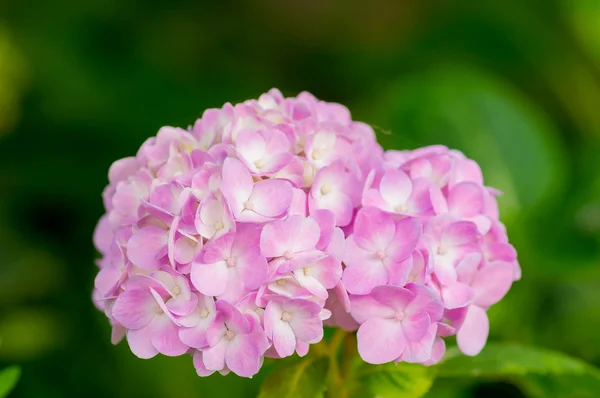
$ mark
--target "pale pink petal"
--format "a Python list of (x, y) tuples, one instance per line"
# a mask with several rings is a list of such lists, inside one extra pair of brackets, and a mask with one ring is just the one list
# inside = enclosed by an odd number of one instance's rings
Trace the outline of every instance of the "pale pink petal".
[(474, 302), (479, 306), (485, 308), (490, 306), (496, 303), (502, 299), (511, 287), (513, 281), (514, 267), (511, 263), (497, 261), (489, 264), (480, 269), (475, 276), (472, 285), (475, 295)]
[(290, 205), (289, 214), (291, 216), (297, 215), (299, 216), (306, 217), (308, 212), (308, 208), (307, 195), (303, 190), (298, 188), (293, 188), (293, 194), (292, 201)]
[(257, 373), (261, 365), (261, 354), (258, 350), (251, 337), (247, 335), (236, 335), (231, 341), (226, 351), (225, 358), (225, 363), (230, 370), (239, 376), (246, 377), (251, 377)]
[(225, 357), (230, 341), (225, 338), (221, 338), (215, 345), (210, 347), (203, 350), (203, 361), (205, 366), (207, 370), (220, 371), (225, 367)]
[(177, 326), (172, 322), (166, 314), (160, 316), (155, 318), (152, 326), (154, 330), (152, 337), (152, 343), (159, 353), (168, 356), (178, 356), (186, 353), (189, 347), (179, 339)]
[(474, 297), (474, 293), (472, 288), (465, 284), (459, 282), (455, 282), (451, 284), (446, 286), (442, 286), (441, 291), (444, 307), (448, 309), (454, 309), (467, 306), (471, 303)]
[(360, 325), (370, 319), (377, 318), (394, 318), (396, 311), (392, 308), (381, 304), (369, 295), (350, 295), (349, 298), (351, 304), (350, 308), (350, 312), (353, 317)]
[(129, 329), (141, 329), (148, 325), (157, 313), (158, 306), (151, 294), (147, 290), (135, 289), (123, 292), (118, 296), (112, 309), (112, 315), (117, 322)]
[(405, 347), (406, 342), (404, 336), (401, 323), (395, 320), (374, 318), (368, 320), (360, 326), (357, 333), (358, 347), (358, 351), (363, 360), (368, 363), (375, 364), (380, 364), (393, 361), (401, 355)]
[(235, 266), (238, 271), (242, 281), (245, 287), (252, 290), (256, 289), (267, 281), (268, 267), (265, 257), (261, 254), (259, 246), (249, 249), (241, 256), (237, 258)]
[(272, 341), (273, 339), (273, 344), (279, 356), (283, 358), (289, 356), (293, 354), (296, 348), (296, 338), (290, 324), (281, 320), (280, 320), (275, 323), (274, 327)]
[(457, 342), (460, 349), (464, 354), (471, 356), (475, 356), (482, 350), (486, 343), (489, 331), (489, 320), (485, 311), (481, 308), (475, 305), (469, 305), (467, 312), (466, 317), (460, 329), (457, 334)]
[(351, 267), (349, 266), (344, 270), (342, 280), (349, 293), (356, 294), (366, 294), (370, 293), (372, 289), (379, 285), (383, 285), (387, 283), (388, 277), (385, 269), (380, 260), (374, 259), (373, 260), (354, 265)]
[(412, 191), (412, 183), (409, 177), (402, 171), (393, 169), (386, 172), (380, 181), (379, 192), (384, 200), (395, 207), (406, 203)]
[(448, 202), (449, 210), (457, 216), (466, 218), (473, 217), (483, 212), (484, 204), (484, 198), (483, 191), (481, 186), (471, 182), (462, 182), (453, 187), (448, 198)]
[(245, 201), (247, 201), (251, 194), (253, 189), (253, 183), (252, 178), (246, 167), (238, 160), (233, 158), (226, 158), (223, 164), (222, 175), (223, 182), (222, 180), (221, 190), (235, 216), (239, 215), (243, 209)]
[(415, 218), (405, 218), (395, 222), (395, 233), (393, 241), (389, 245), (386, 252), (388, 256), (392, 258), (396, 261), (400, 261), (408, 257), (416, 248), (422, 233), (422, 227), (420, 222)]
[(225, 261), (221, 261), (211, 264), (193, 264), (190, 275), (192, 284), (200, 293), (211, 296), (217, 296), (222, 294), (226, 291), (229, 275), (228, 267)]
[(107, 215), (103, 215), (100, 219), (94, 231), (93, 237), (93, 241), (96, 248), (100, 253), (105, 254), (109, 252), (112, 243), (113, 237), (113, 232)]
[(202, 351), (198, 350), (196, 350), (195, 352), (194, 350), (193, 360), (193, 364), (199, 377), (203, 377), (208, 376), (214, 373), (214, 371), (207, 369), (204, 363), (203, 359), (203, 355)]
[(446, 249), (453, 247), (467, 244), (476, 240), (479, 234), (477, 227), (474, 223), (466, 221), (458, 221), (460, 222), (455, 222), (449, 225), (442, 230), (441, 241), (441, 246)]
[(406, 314), (405, 318), (402, 321), (402, 328), (405, 337), (407, 341), (417, 341), (423, 338), (424, 335), (426, 334), (431, 322), (429, 315), (424, 311), (411, 315)]
[(293, 190), (291, 185), (288, 181), (279, 179), (270, 179), (260, 181), (255, 184), (251, 195), (248, 200), (252, 205), (254, 211), (261, 216), (275, 218), (283, 216), (288, 210), (291, 204), (293, 196)]
[(371, 297), (383, 305), (392, 308), (396, 311), (403, 311), (415, 297), (415, 294), (409, 290), (402, 287), (394, 286), (376, 286), (371, 293)]
[(393, 240), (396, 228), (392, 217), (378, 209), (373, 207), (362, 208), (357, 214), (354, 223), (354, 239), (358, 246), (374, 253), (378, 251), (385, 250)]
[(164, 252), (167, 245), (168, 235), (168, 231), (159, 227), (153, 226), (149, 226), (141, 229), (132, 236), (127, 243), (127, 256), (132, 263), (140, 268), (150, 270), (158, 269), (161, 267), (160, 254)]
[(424, 363), (432, 359), (432, 353), (436, 336), (437, 326), (435, 323), (431, 323), (425, 335), (421, 339), (414, 341), (407, 340), (406, 345), (401, 357), (403, 361), (411, 363)]
[(406, 289), (410, 290), (415, 296), (405, 310), (406, 314), (414, 314), (421, 311), (424, 311), (428, 313), (432, 322), (436, 322), (442, 318), (444, 310), (441, 300), (437, 292), (429, 286), (425, 286), (420, 284), (411, 283), (406, 286)]
[(127, 341), (131, 350), (133, 354), (140, 358), (144, 359), (148, 359), (153, 357), (157, 355), (158, 351), (152, 343), (152, 335), (154, 331), (151, 325), (149, 325), (141, 329), (133, 330), (128, 330), (126, 335)]

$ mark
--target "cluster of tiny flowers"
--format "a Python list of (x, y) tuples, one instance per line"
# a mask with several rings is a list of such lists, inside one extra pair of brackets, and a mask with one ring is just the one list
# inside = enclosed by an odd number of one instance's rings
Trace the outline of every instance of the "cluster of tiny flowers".
[(92, 297), (111, 322), (115, 344), (125, 337), (133, 353), (139, 357), (192, 355), (197, 374), (203, 376), (218, 372), (250, 377), (258, 372), (265, 356), (275, 358), (308, 354), (309, 346), (323, 340), (323, 324), (357, 331), (358, 347), (362, 359), (373, 364), (398, 361), (432, 364), (440, 360), (446, 350), (442, 337), (456, 334), (459, 346), (465, 354), (476, 355), (486, 343), (489, 325), (486, 310), (504, 296), (514, 280), (520, 277), (516, 254), (498, 217), (495, 190), (485, 187), (478, 164), (445, 147), (431, 147), (410, 151), (382, 151), (370, 126), (352, 120), (349, 111), (341, 105), (319, 101), (307, 92), (288, 99), (275, 89), (255, 100), (208, 110), (188, 130), (165, 127), (143, 144), (136, 156), (118, 160), (109, 169), (109, 183), (103, 195), (106, 212), (95, 230), (94, 243), (102, 255)]

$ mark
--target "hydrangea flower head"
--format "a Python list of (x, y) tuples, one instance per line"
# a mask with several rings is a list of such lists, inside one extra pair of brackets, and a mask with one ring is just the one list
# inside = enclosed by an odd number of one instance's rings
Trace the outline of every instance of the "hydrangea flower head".
[(502, 298), (520, 274), (515, 252), (498, 217), (495, 190), (485, 187), (479, 166), (459, 152), (439, 146), (407, 151), (382, 151), (370, 126), (352, 120), (345, 106), (320, 101), (308, 93), (285, 99), (275, 88), (257, 99), (206, 111), (189, 129), (164, 127), (142, 145), (136, 156), (118, 160), (109, 168), (109, 183), (103, 194), (106, 214), (100, 219), (93, 238), (101, 257), (93, 295), (96, 305), (105, 312), (113, 328), (113, 344), (125, 337), (133, 353), (139, 357), (191, 355), (198, 375), (205, 376), (216, 372), (251, 377), (259, 371), (265, 356), (281, 358), (296, 354), (303, 356), (323, 338), (323, 324), (352, 331), (357, 329), (359, 354), (369, 363), (401, 361), (431, 364), (440, 360), (445, 350), (443, 338), (456, 334), (460, 349), (473, 356), (484, 346), (489, 328), (486, 310)]

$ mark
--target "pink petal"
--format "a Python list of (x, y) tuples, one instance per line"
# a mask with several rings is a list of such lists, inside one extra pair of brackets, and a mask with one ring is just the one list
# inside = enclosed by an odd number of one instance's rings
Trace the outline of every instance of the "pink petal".
[(449, 285), (441, 287), (441, 293), (445, 308), (450, 309), (454, 309), (464, 307), (468, 305), (472, 302), (474, 295), (473, 289), (469, 286), (465, 284), (459, 282), (455, 282)]
[(370, 293), (372, 289), (379, 285), (383, 285), (387, 283), (388, 277), (385, 269), (380, 260), (375, 259), (368, 262), (365, 262), (351, 266), (349, 266), (344, 270), (342, 280), (349, 293), (356, 294), (366, 294)]
[(374, 318), (368, 320), (360, 326), (357, 333), (358, 345), (358, 352), (364, 361), (373, 364), (380, 364), (393, 361), (401, 355), (406, 345), (401, 323), (395, 320)]
[(441, 241), (441, 245), (446, 249), (467, 244), (476, 240), (479, 234), (477, 227), (474, 223), (466, 221), (458, 221), (460, 222), (455, 222), (449, 225), (442, 230)]
[(260, 247), (255, 247), (250, 249), (249, 249), (241, 256), (236, 259), (236, 264), (235, 266), (238, 271), (243, 283), (245, 287), (252, 290), (257, 289), (261, 285), (267, 281), (268, 269), (267, 261), (260, 251)]
[(164, 314), (154, 319), (152, 327), (154, 328), (151, 339), (154, 346), (161, 354), (168, 356), (178, 356), (186, 353), (189, 347), (183, 343), (179, 339), (177, 326)]
[(307, 215), (308, 209), (307, 194), (302, 190), (294, 187), (293, 191), (293, 195), (291, 205), (290, 203), (289, 215), (292, 216), (296, 215), (306, 217)]
[(117, 322), (129, 329), (141, 329), (148, 325), (157, 313), (158, 306), (153, 297), (148, 291), (140, 289), (135, 289), (123, 292), (118, 296), (112, 309), (112, 315)]
[(420, 222), (415, 218), (405, 218), (395, 222), (395, 232), (394, 239), (387, 248), (387, 255), (396, 261), (400, 261), (408, 257), (416, 248), (422, 233), (422, 227)]
[(154, 331), (151, 325), (149, 325), (141, 329), (133, 330), (128, 330), (126, 335), (127, 341), (132, 352), (138, 357), (144, 359), (148, 359), (153, 357), (157, 355), (158, 351), (152, 343), (152, 335)]
[(131, 262), (140, 268), (148, 270), (155, 270), (161, 268), (160, 255), (164, 250), (167, 245), (168, 235), (168, 231), (156, 226), (148, 226), (139, 230), (131, 237), (127, 243), (127, 255)]
[(225, 363), (230, 370), (239, 376), (246, 377), (250, 377), (258, 373), (261, 363), (260, 353), (249, 335), (236, 335), (230, 342), (225, 354)]
[(353, 317), (360, 325), (370, 319), (379, 318), (394, 318), (396, 311), (392, 308), (381, 304), (369, 295), (350, 295), (349, 297), (351, 305), (350, 312)]
[(273, 339), (273, 344), (279, 356), (283, 358), (289, 356), (293, 354), (296, 348), (296, 338), (290, 324), (286, 322), (280, 320), (275, 323), (274, 327), (272, 341)]
[(402, 287), (394, 286), (376, 286), (371, 293), (371, 297), (380, 303), (397, 311), (403, 311), (415, 297), (415, 294), (409, 290)]
[(225, 158), (223, 165), (221, 190), (229, 205), (232, 211), (236, 216), (240, 214), (244, 207), (244, 202), (248, 200), (252, 192), (253, 186), (252, 178), (246, 167), (238, 160), (233, 158)]
[(257, 160), (261, 159), (265, 155), (266, 143), (262, 135), (257, 130), (241, 130), (236, 139), (236, 147), (238, 154), (240, 154), (244, 161), (251, 164)]
[(483, 212), (484, 204), (484, 198), (483, 191), (481, 186), (471, 182), (462, 182), (453, 187), (448, 198), (449, 211), (460, 217), (464, 217), (466, 218), (473, 217)]
[(478, 354), (482, 350), (486, 343), (489, 331), (489, 321), (485, 310), (475, 305), (469, 305), (467, 312), (466, 317), (460, 329), (457, 334), (457, 342), (460, 349), (465, 355), (474, 356)]
[(423, 338), (427, 332), (431, 323), (429, 315), (424, 311), (405, 317), (402, 321), (402, 328), (406, 341), (417, 341)]
[(323, 209), (331, 211), (335, 216), (337, 226), (345, 226), (349, 224), (352, 218), (354, 207), (351, 199), (343, 193), (333, 192), (315, 199), (311, 194), (309, 197), (309, 210), (311, 214), (319, 209)]
[(198, 375), (199, 376), (203, 377), (208, 376), (214, 373), (214, 371), (208, 370), (204, 364), (202, 351), (196, 350), (194, 353), (193, 358), (193, 362), (194, 368), (195, 368)]
[(388, 171), (387, 171), (381, 179), (379, 190), (381, 196), (386, 202), (395, 206), (402, 205), (406, 203), (411, 193), (413, 187), (410, 178), (402, 171), (393, 169)]
[(478, 271), (473, 281), (472, 285), (475, 295), (474, 302), (479, 306), (485, 308), (490, 306), (496, 303), (502, 299), (511, 287), (513, 280), (514, 268), (513, 264), (505, 262), (498, 261), (485, 266)]
[(291, 185), (288, 181), (279, 179), (269, 179), (267, 180), (262, 180), (255, 184), (251, 195), (249, 199), (253, 206), (254, 211), (261, 216), (274, 218), (283, 216), (288, 210), (291, 204), (293, 196), (293, 190)]
[(220, 371), (225, 367), (225, 358), (226, 352), (230, 343), (226, 338), (221, 338), (215, 345), (210, 347), (203, 350), (203, 361), (205, 366), (207, 370)]
[(100, 219), (94, 231), (93, 237), (93, 241), (95, 246), (99, 252), (103, 254), (107, 254), (110, 250), (113, 238), (113, 232), (107, 215), (103, 215)]
[(201, 293), (210, 296), (217, 296), (223, 294), (226, 290), (229, 277), (229, 273), (227, 265), (225, 261), (220, 261), (212, 264), (193, 264), (190, 275), (192, 284)]
[(403, 361), (411, 363), (425, 363), (431, 359), (436, 335), (437, 325), (432, 322), (423, 337), (416, 341), (407, 341), (406, 345), (401, 357)]
[(311, 214), (311, 218), (315, 220), (319, 226), (320, 234), (319, 240), (316, 245), (317, 249), (321, 250), (325, 248), (331, 241), (333, 236), (335, 225), (335, 215), (330, 211), (323, 209), (321, 210), (317, 210)]
[(421, 311), (424, 311), (428, 313), (432, 322), (436, 322), (442, 318), (444, 310), (440, 297), (431, 287), (413, 283), (406, 285), (406, 289), (410, 290), (415, 296), (405, 310), (406, 314), (414, 314)]
[(395, 224), (393, 220), (389, 215), (374, 207), (368, 207), (362, 209), (357, 213), (354, 224), (354, 239), (357, 245), (362, 248), (370, 251), (374, 253), (387, 248), (394, 237), (395, 231)]

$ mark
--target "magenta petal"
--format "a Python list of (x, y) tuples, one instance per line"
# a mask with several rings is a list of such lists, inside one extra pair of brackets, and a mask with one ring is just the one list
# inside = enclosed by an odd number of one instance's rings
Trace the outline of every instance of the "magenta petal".
[(464, 354), (471, 356), (475, 356), (482, 350), (486, 343), (489, 331), (489, 320), (485, 311), (481, 308), (475, 305), (469, 305), (467, 312), (466, 317), (460, 329), (457, 334), (457, 342), (460, 349)]
[(364, 361), (373, 364), (380, 364), (393, 361), (401, 355), (405, 347), (406, 343), (402, 329), (401, 323), (395, 320), (374, 318), (367, 321), (360, 326), (357, 333), (358, 345), (358, 350), (360, 355)]
[(127, 243), (127, 256), (133, 264), (143, 269), (152, 270), (160, 269), (161, 263), (159, 260), (159, 255), (167, 245), (168, 231), (156, 226), (148, 226), (139, 230), (131, 237)]

